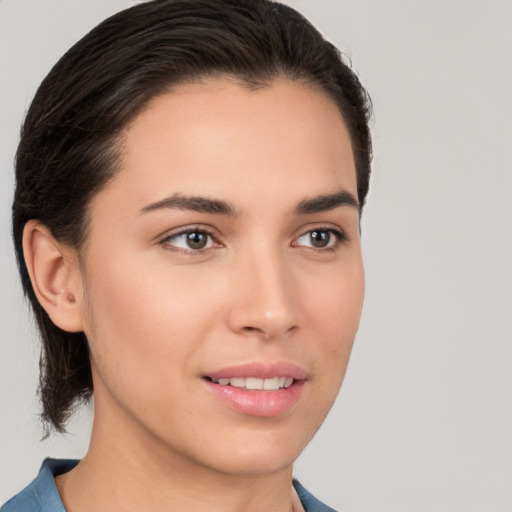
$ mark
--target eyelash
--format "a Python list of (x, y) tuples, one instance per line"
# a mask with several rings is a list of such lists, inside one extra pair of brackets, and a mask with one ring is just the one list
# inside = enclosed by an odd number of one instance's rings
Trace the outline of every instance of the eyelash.
[(214, 233), (208, 230), (203, 227), (190, 227), (192, 228), (187, 228), (175, 233), (168, 235), (159, 242), (160, 245), (164, 246), (167, 250), (171, 250), (182, 254), (191, 255), (201, 255), (213, 247), (208, 247), (200, 249), (194, 249), (190, 248), (188, 249), (180, 248), (175, 245), (171, 244), (170, 241), (179, 237), (187, 235), (194, 234), (206, 235), (215, 244), (219, 244), (215, 237)]
[[(307, 247), (308, 250), (318, 253), (335, 252), (340, 248), (340, 246), (349, 241), (349, 238), (343, 230), (325, 226), (320, 226), (313, 228), (306, 231), (294, 240), (297, 240), (309, 234), (316, 232), (321, 232), (328, 233), (335, 238), (333, 245), (323, 248)], [(294, 246), (295, 241), (291, 244)]]
[[(335, 252), (343, 244), (350, 240), (344, 231), (330, 227), (319, 226), (305, 231), (292, 242), (292, 247), (301, 247), (314, 252), (318, 253)], [(169, 241), (187, 235), (193, 234), (206, 235), (215, 244), (221, 244), (216, 239), (214, 233), (202, 227), (191, 227), (175, 233), (168, 235), (159, 242), (159, 244), (172, 251), (187, 255), (201, 255), (215, 247), (208, 247), (197, 249), (190, 248), (186, 249), (178, 247)], [(335, 240), (333, 245), (324, 248), (306, 247), (296, 244), (297, 240), (314, 232), (324, 232), (334, 236)]]

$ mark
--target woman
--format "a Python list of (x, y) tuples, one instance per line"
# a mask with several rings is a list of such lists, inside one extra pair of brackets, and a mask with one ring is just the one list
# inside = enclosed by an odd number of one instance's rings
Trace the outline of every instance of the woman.
[(364, 89), (333, 46), (293, 9), (267, 0), (155, 1), (135, 6), (106, 20), (70, 49), (41, 84), (25, 120), (17, 155), (13, 229), (22, 282), (33, 306), (43, 341), (41, 384), (43, 416), (49, 429), (62, 431), (74, 407), (94, 396), (94, 420), (90, 448), (81, 462), (46, 460), (36, 481), (2, 507), (2, 512), (25, 510), (238, 510), (313, 511), (330, 510), (292, 479), (292, 464), (325, 419), (341, 385), (359, 320), (365, 286), (358, 227), (370, 174), (369, 100)]

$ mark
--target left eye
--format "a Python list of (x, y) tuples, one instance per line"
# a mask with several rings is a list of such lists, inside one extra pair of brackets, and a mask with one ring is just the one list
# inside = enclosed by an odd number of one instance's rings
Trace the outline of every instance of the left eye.
[(179, 249), (196, 251), (206, 249), (213, 247), (214, 243), (212, 236), (204, 231), (192, 230), (173, 235), (165, 239), (165, 243)]
[(341, 237), (339, 233), (329, 229), (315, 229), (307, 232), (298, 238), (294, 244), (300, 246), (311, 247), (315, 249), (326, 249), (335, 247), (338, 243)]

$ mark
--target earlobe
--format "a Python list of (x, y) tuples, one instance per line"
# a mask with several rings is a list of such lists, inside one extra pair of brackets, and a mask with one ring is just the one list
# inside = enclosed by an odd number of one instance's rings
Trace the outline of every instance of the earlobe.
[(30, 220), (25, 226), (23, 234), (23, 248), (25, 260), (35, 294), (39, 302), (56, 326), (66, 331), (73, 332), (83, 331), (82, 311), (80, 298), (82, 293), (81, 276), (77, 257), (74, 251), (55, 240), (47, 227), (35, 220)]

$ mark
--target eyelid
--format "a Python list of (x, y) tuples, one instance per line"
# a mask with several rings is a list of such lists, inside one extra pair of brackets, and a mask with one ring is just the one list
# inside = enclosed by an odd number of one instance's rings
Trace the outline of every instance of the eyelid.
[[(188, 225), (173, 229), (164, 233), (162, 236), (158, 237), (157, 244), (163, 246), (168, 250), (189, 255), (199, 255), (216, 248), (225, 246), (219, 239), (219, 235), (216, 229), (204, 224), (198, 224), (196, 225)], [(316, 252), (332, 252), (338, 249), (342, 245), (350, 241), (350, 238), (344, 229), (337, 225), (329, 224), (312, 224), (308, 226), (303, 226), (298, 230), (291, 243), (292, 247), (302, 248), (308, 250)], [(170, 239), (195, 232), (203, 233), (212, 239), (214, 246), (200, 249), (186, 249), (175, 246), (169, 242)], [(297, 240), (313, 231), (325, 231), (331, 233), (336, 239), (335, 244), (324, 248), (317, 248), (296, 244)]]
[[(207, 251), (223, 245), (218, 239), (218, 236), (214, 229), (208, 226), (202, 225), (188, 225), (186, 226), (182, 226), (166, 232), (158, 238), (157, 244), (162, 246), (168, 250), (189, 255), (196, 255), (203, 254)], [(200, 249), (186, 249), (175, 246), (168, 241), (168, 240), (194, 232), (200, 233), (204, 233), (212, 239), (214, 246)]]
[[(342, 245), (350, 241), (350, 239), (345, 230), (338, 226), (330, 224), (322, 224), (318, 225), (313, 225), (306, 227), (302, 227), (298, 235), (293, 238), (292, 246), (309, 250), (316, 252), (332, 252), (337, 250)], [(330, 232), (335, 237), (336, 241), (334, 245), (323, 248), (310, 247), (299, 245), (295, 245), (296, 241), (302, 237), (314, 231), (323, 231)]]

